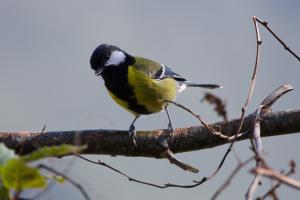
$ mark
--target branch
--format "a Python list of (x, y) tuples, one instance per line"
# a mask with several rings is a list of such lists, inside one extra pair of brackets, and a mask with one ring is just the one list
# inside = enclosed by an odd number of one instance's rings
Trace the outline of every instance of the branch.
[(256, 190), (256, 189), (259, 184), (261, 176), (259, 175), (255, 175), (255, 176), (250, 185), (250, 187), (249, 187), (245, 196), (246, 198), (246, 200), (251, 200), (253, 199), (253, 195)]
[[(126, 130), (107, 130), (103, 129), (95, 130), (56, 131), (42, 133), (53, 138), (57, 138), (67, 144), (77, 144), (88, 145), (88, 148), (81, 153), (86, 154), (100, 154), (113, 155), (136, 156), (162, 158), (161, 153), (166, 149), (161, 146), (160, 142), (163, 138), (168, 140), (169, 149), (174, 153), (178, 153), (210, 148), (231, 142), (231, 140), (212, 134), (209, 130), (202, 126), (196, 126), (188, 128), (178, 128), (174, 130), (171, 137), (169, 132), (164, 130), (142, 131), (137, 132), (136, 140), (138, 147), (133, 146)], [(263, 120), (261, 123), (261, 137), (275, 136), (300, 132), (300, 109), (286, 111), (272, 112), (263, 115)], [(41, 147), (57, 145), (61, 144), (60, 142), (41, 136), (41, 132), (23, 131), (15, 132), (0, 132), (0, 142), (4, 142), (7, 147), (14, 149), (18, 154), (27, 154)], [(221, 122), (210, 125), (215, 129), (220, 130), (224, 135), (233, 136), (239, 128), (240, 120), (235, 118), (227, 123)], [(248, 115), (245, 119), (240, 132), (247, 132), (251, 129), (255, 115)], [(237, 140), (243, 140), (249, 138), (246, 133)]]
[(60, 172), (57, 170), (51, 167), (47, 166), (43, 164), (39, 164), (38, 167), (38, 168), (43, 169), (47, 171), (51, 172), (62, 177), (75, 187), (77, 188), (80, 193), (81, 193), (85, 200), (91, 200), (91, 199), (88, 194), (82, 186), (82, 185), (78, 183), (68, 176), (61, 172)]
[[(261, 200), (262, 200), (267, 198), (268, 196), (273, 194), (277, 188), (279, 188), (282, 182), (279, 182), (276, 184), (268, 191), (261, 197), (257, 198)], [(292, 159), (290, 162), (290, 170), (286, 173), (283, 175), (288, 176), (289, 176), (295, 173), (296, 164)]]
[(230, 184), (232, 180), (237, 174), (241, 169), (251, 162), (254, 158), (255, 157), (252, 157), (248, 159), (243, 162), (239, 162), (237, 166), (234, 169), (226, 180), (222, 185), (215, 193), (211, 198), (211, 200), (213, 200), (217, 199), (217, 198)]
[(163, 152), (162, 153), (162, 157), (164, 157), (168, 159), (171, 163), (176, 165), (182, 169), (185, 170), (187, 170), (194, 173), (198, 173), (199, 171), (199, 170), (193, 167), (192, 166), (181, 161), (174, 156), (173, 152), (172, 152), (168, 149), (167, 149)]
[(256, 17), (254, 17), (257, 22), (258, 22), (266, 28), (276, 39), (284, 48), (286, 50), (290, 53), (299, 61), (300, 61), (300, 57), (286, 45), (274, 31), (272, 31), (272, 29), (268, 26), (268, 22), (266, 21), (264, 21)]
[(273, 179), (275, 179), (283, 183), (296, 189), (300, 190), (300, 182), (286, 176), (280, 173), (273, 170), (261, 167), (259, 167), (257, 168), (252, 170), (251, 172), (257, 174)]

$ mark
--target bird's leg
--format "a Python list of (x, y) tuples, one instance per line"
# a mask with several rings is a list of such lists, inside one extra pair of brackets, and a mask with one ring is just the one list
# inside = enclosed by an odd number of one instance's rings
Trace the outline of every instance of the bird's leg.
[(173, 133), (174, 130), (171, 119), (170, 120), (170, 116), (166, 105), (165, 107), (165, 111), (166, 111), (169, 122), (168, 123), (168, 131), (171, 133)]
[(131, 124), (129, 128), (129, 136), (132, 140), (133, 143), (136, 148), (137, 146), (135, 139), (135, 136), (136, 132), (134, 124), (135, 122), (139, 117), (140, 116), (136, 116)]

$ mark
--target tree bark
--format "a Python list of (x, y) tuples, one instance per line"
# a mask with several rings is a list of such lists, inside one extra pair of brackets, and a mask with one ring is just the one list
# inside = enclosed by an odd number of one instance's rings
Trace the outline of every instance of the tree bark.
[[(173, 139), (166, 130), (138, 131), (136, 135), (137, 148), (132, 144), (132, 140), (128, 136), (128, 131), (116, 130), (107, 130), (103, 129), (95, 130), (57, 131), (43, 133), (39, 132), (26, 131), (8, 132), (0, 132), (0, 141), (10, 148), (15, 150), (19, 154), (27, 154), (41, 147), (57, 145), (62, 143), (58, 141), (50, 138), (56, 138), (67, 144), (76, 144), (87, 145), (87, 147), (81, 154), (98, 154), (130, 156), (152, 157), (161, 158), (161, 153), (167, 148), (161, 145), (162, 141), (166, 141), (170, 150), (175, 153), (178, 153), (210, 148), (228, 143), (228, 139), (220, 137), (211, 133), (205, 128), (201, 126), (194, 126), (187, 128), (178, 128), (174, 130)], [(265, 114), (261, 123), (261, 137), (276, 136), (300, 132), (300, 108), (295, 110), (272, 112)], [(226, 136), (232, 136), (237, 130), (239, 123), (237, 118), (226, 123), (220, 122), (211, 125), (216, 129)], [(255, 117), (254, 115), (248, 115), (245, 119), (241, 132), (246, 132), (252, 128), (253, 121)], [(249, 135), (245, 134), (237, 140), (247, 139)]]

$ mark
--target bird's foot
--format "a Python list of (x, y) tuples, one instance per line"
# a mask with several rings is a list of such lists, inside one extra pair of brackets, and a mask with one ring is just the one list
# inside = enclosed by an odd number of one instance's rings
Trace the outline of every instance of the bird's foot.
[(129, 134), (129, 138), (131, 139), (134, 146), (137, 147), (136, 140), (135, 139), (136, 135), (136, 131), (134, 125), (131, 125), (128, 132)]

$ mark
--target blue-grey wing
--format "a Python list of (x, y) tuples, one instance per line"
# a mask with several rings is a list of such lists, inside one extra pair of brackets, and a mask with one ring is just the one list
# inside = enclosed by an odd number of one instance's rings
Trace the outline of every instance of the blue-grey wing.
[(159, 70), (154, 74), (155, 79), (157, 79), (172, 78), (178, 81), (185, 81), (187, 80), (180, 75), (176, 73), (170, 68), (165, 66), (166, 65), (161, 64), (161, 66)]

